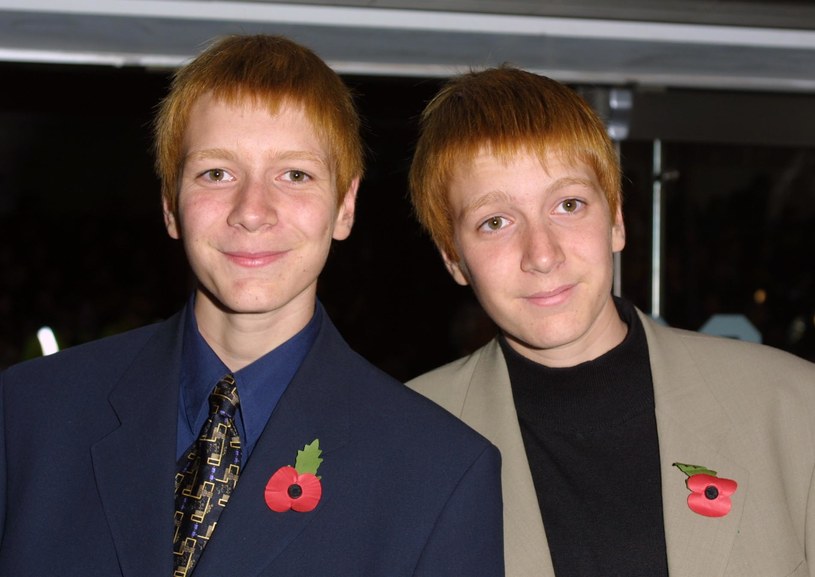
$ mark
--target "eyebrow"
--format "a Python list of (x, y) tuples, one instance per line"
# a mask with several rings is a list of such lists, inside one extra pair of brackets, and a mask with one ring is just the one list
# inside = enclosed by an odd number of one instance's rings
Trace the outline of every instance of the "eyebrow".
[[(496, 189), (485, 193), (473, 199), (462, 207), (461, 214), (466, 215), (479, 209), (484, 206), (494, 202), (509, 202), (513, 199), (512, 195), (502, 190)], [(543, 192), (543, 194), (551, 194), (570, 186), (580, 186), (592, 189), (596, 188), (594, 184), (591, 180), (583, 178), (570, 176), (566, 176), (558, 179), (549, 185)]]
[[(329, 166), (329, 162), (324, 156), (307, 151), (295, 150), (287, 150), (279, 153), (273, 152), (269, 155), (274, 158), (287, 161), (292, 160), (311, 161), (327, 167)], [(212, 148), (191, 152), (186, 156), (186, 160), (192, 160), (196, 161), (214, 159), (236, 160), (240, 157), (229, 149), (219, 148)]]
[(218, 148), (211, 149), (207, 149), (191, 152), (186, 155), (185, 160), (204, 160), (217, 158), (231, 160), (235, 159), (235, 154), (226, 149)]
[(547, 193), (554, 192), (563, 188), (575, 185), (593, 189), (596, 189), (595, 183), (589, 179), (571, 176), (566, 176), (557, 180), (548, 187), (545, 192)]
[(308, 151), (294, 150), (290, 151), (285, 151), (276, 156), (278, 158), (284, 160), (300, 160), (316, 162), (326, 167), (330, 166), (328, 160), (324, 155), (316, 154)]
[(486, 205), (495, 202), (506, 202), (511, 201), (512, 197), (511, 195), (501, 190), (492, 190), (469, 201), (462, 207), (461, 214), (466, 215), (475, 211)]

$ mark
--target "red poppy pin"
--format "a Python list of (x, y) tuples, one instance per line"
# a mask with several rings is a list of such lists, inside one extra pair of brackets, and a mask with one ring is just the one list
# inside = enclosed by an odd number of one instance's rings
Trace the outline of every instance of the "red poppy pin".
[(716, 472), (701, 466), (678, 463), (672, 463), (687, 475), (686, 486), (691, 492), (687, 500), (690, 509), (700, 515), (711, 517), (721, 517), (727, 515), (730, 511), (732, 506), (731, 495), (736, 491), (738, 484), (734, 480), (718, 477)]
[(270, 478), (265, 489), (265, 500), (269, 508), (276, 512), (284, 512), (290, 509), (300, 512), (308, 512), (313, 510), (320, 501), (322, 490), (320, 478), (316, 474), (318, 468), (323, 460), (320, 456), (319, 440), (315, 439), (312, 443), (306, 445), (302, 450), (298, 450), (295, 466), (284, 466), (277, 470)]

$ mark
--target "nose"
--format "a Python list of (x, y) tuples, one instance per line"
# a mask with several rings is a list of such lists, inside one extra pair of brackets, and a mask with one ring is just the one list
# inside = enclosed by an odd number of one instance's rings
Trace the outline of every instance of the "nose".
[(273, 188), (266, 186), (260, 181), (248, 181), (234, 193), (231, 209), (227, 218), (229, 226), (237, 226), (251, 232), (259, 230), (266, 226), (273, 226), (278, 220)]
[(522, 248), (521, 269), (525, 272), (533, 272), (548, 273), (555, 269), (564, 261), (565, 255), (556, 231), (547, 223), (535, 223), (528, 226), (522, 234)]

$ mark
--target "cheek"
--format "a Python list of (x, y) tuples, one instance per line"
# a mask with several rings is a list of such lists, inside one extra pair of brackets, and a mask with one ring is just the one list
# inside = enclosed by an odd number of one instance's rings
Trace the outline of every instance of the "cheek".
[(226, 209), (214, 201), (201, 197), (192, 197), (179, 204), (179, 223), (182, 230), (189, 233), (200, 229), (210, 223), (219, 219), (224, 220), (227, 214)]
[(325, 202), (321, 200), (320, 202), (309, 202), (292, 206), (292, 212), (290, 213), (297, 223), (299, 229), (307, 233), (311, 236), (323, 238), (331, 236), (335, 228), (338, 215), (338, 211), (332, 203)]
[(476, 251), (459, 250), (460, 258), (458, 264), (459, 272), (473, 288), (477, 292), (481, 293), (483, 287), (483, 294), (489, 294), (500, 289), (502, 284), (508, 280), (512, 268), (511, 257), (492, 247), (482, 246)]
[(472, 273), (478, 275), (483, 271), (496, 271), (509, 269), (519, 262), (521, 249), (518, 244), (517, 236), (511, 235), (505, 235), (501, 237), (494, 237), (487, 239), (475, 237), (463, 239), (463, 243), (457, 239), (457, 246), (461, 260), (465, 262)]
[(562, 240), (561, 246), (567, 255), (572, 255), (579, 256), (582, 260), (597, 263), (606, 262), (610, 257), (614, 249), (614, 241), (610, 227), (599, 224), (595, 228), (587, 227), (579, 232), (579, 234), (570, 235)]

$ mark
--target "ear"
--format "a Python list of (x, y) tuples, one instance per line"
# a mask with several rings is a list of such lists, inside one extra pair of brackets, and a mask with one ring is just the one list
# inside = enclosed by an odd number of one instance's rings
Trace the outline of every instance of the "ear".
[(462, 286), (470, 285), (466, 268), (461, 262), (451, 260), (446, 252), (442, 250), (441, 253), (445, 266), (455, 281), (457, 283)]
[(180, 239), (180, 232), (174, 213), (169, 208), (168, 203), (165, 197), (162, 202), (163, 210), (163, 215), (166, 229), (170, 237), (174, 239)]
[(611, 231), (611, 238), (612, 252), (615, 253), (622, 251), (625, 245), (625, 230), (621, 208), (618, 206)]
[(353, 226), (355, 214), (355, 205), (360, 178), (354, 178), (339, 207), (332, 237), (336, 240), (345, 240), (350, 234)]

